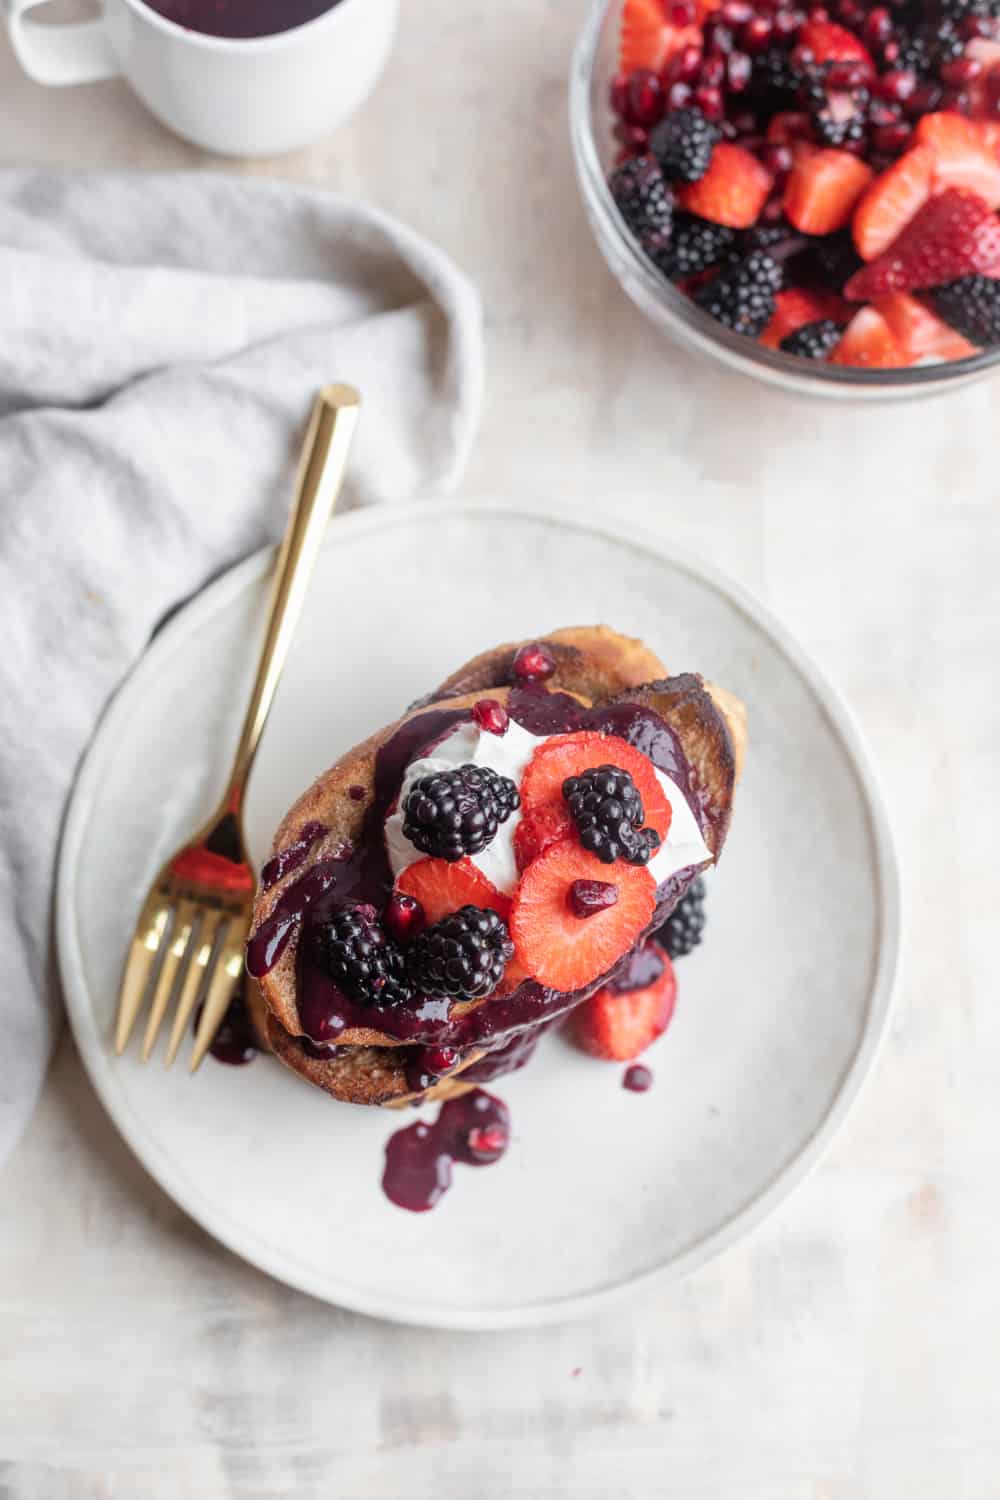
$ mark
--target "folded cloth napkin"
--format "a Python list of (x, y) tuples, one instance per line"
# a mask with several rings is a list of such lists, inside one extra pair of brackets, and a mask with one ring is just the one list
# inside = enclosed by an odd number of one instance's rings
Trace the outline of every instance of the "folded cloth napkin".
[(348, 505), (405, 500), (455, 484), (479, 419), (482, 327), (476, 293), (442, 252), (378, 211), (303, 187), (205, 175), (60, 174), (0, 171), (0, 508), (0, 939), (5, 967), (0, 999), (0, 1162), (25, 1123), (41, 1085), (59, 1011), (51, 941), (52, 891), (61, 818), (77, 765), (105, 702), (165, 614), (220, 570), (282, 532), (300, 439), (316, 389), (332, 380), (347, 380), (363, 391), (364, 405), (345, 498)]

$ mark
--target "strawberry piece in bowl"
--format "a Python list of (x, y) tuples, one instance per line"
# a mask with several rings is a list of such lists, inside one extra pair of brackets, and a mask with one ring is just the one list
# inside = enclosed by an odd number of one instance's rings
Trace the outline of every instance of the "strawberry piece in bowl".
[(835, 292), (812, 288), (793, 288), (776, 294), (776, 312), (758, 342), (776, 350), (789, 335), (808, 325), (829, 320), (840, 325), (847, 324), (855, 309)]
[(680, 206), (688, 213), (734, 229), (748, 228), (755, 224), (770, 195), (773, 183), (772, 175), (756, 156), (741, 146), (722, 141), (715, 147), (708, 170), (699, 181), (683, 185), (677, 196)]
[(620, 41), (620, 67), (626, 75), (639, 67), (660, 73), (672, 58), (686, 45), (700, 45), (701, 35), (699, 27), (693, 23), (677, 26), (668, 19), (667, 9), (661, 0), (625, 0), (621, 18)]
[(793, 166), (786, 185), (783, 201), (785, 215), (791, 224), (802, 232), (811, 235), (825, 235), (835, 232), (849, 223), (856, 204), (872, 180), (872, 169), (850, 152), (831, 148), (799, 155)]
[(852, 301), (871, 302), (896, 291), (910, 291), (933, 288), (972, 273), (1000, 277), (1000, 221), (986, 201), (963, 189), (950, 188), (929, 199), (887, 250), (849, 279), (844, 293)]
[(905, 293), (895, 293), (873, 304), (874, 308), (886, 322), (898, 344), (913, 361), (930, 358), (948, 360), (964, 358), (977, 352), (976, 346), (945, 322), (915, 296)]
[(906, 354), (884, 318), (872, 308), (866, 307), (856, 313), (830, 357), (830, 364), (872, 369), (902, 368), (913, 362)]
[[(614, 967), (650, 924), (655, 910), (655, 880), (646, 868), (617, 861), (610, 867), (570, 838), (551, 846), (528, 866), (515, 893), (509, 920), (517, 962), (543, 986), (565, 993), (583, 989)], [(572, 894), (581, 881), (617, 887), (615, 903), (594, 908), (581, 917)]]
[(976, 194), (993, 209), (1000, 207), (1000, 162), (987, 142), (979, 125), (954, 112), (945, 111), (924, 116), (917, 125), (914, 138), (934, 151), (933, 183), (936, 190), (951, 187), (964, 188)]
[(918, 145), (906, 153), (875, 179), (858, 203), (854, 214), (852, 228), (855, 245), (862, 259), (871, 260), (883, 253), (907, 226), (931, 196), (936, 159), (932, 148)]
[(621, 992), (609, 987), (600, 989), (572, 1013), (571, 1028), (573, 1039), (582, 1050), (597, 1058), (614, 1061), (630, 1061), (637, 1057), (665, 1032), (674, 1014), (677, 991), (676, 977), (670, 960), (664, 952), (664, 971), (652, 984), (639, 989)]

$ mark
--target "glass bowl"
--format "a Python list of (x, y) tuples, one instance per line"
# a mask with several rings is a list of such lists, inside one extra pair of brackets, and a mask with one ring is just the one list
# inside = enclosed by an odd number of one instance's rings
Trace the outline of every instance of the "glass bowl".
[(578, 178), (589, 222), (608, 265), (634, 303), (674, 341), (741, 372), (798, 393), (852, 400), (882, 400), (928, 395), (958, 388), (989, 373), (1000, 360), (1000, 347), (962, 359), (901, 369), (871, 370), (829, 365), (770, 350), (721, 326), (659, 273), (633, 240), (617, 210), (606, 181), (614, 151), (609, 93), (617, 68), (618, 39), (622, 0), (594, 0), (574, 50), (569, 93), (571, 139)]

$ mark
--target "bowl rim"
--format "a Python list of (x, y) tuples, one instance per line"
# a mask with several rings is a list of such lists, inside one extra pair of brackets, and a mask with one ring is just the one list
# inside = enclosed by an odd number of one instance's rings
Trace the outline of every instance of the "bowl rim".
[[(992, 369), (1000, 360), (1000, 347), (938, 364), (874, 370), (809, 361), (763, 346), (721, 326), (655, 270), (627, 229), (609, 189), (599, 158), (591, 100), (599, 45), (608, 13), (622, 0), (593, 0), (574, 47), (569, 80), (569, 117), (571, 141), (578, 179), (595, 235), (606, 257), (609, 242), (647, 298), (684, 325), (682, 334), (689, 343), (733, 368), (782, 384), (796, 383), (807, 392), (835, 395), (940, 393), (963, 385)], [(611, 266), (619, 282), (622, 278), (615, 267)]]

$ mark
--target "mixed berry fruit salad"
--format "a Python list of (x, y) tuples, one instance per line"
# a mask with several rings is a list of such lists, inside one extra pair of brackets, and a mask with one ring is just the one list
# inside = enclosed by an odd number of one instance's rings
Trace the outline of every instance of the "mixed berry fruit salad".
[[(558, 1022), (587, 1053), (619, 1063), (631, 1061), (667, 1029), (677, 996), (672, 960), (699, 942), (703, 920), (700, 872), (715, 863), (725, 840), (745, 725), (739, 701), (691, 675), (668, 678), (661, 662), (641, 643), (596, 626), (556, 632), (544, 640), (501, 647), (471, 661), (401, 719), (343, 757), (298, 801), (279, 830), (273, 857), (262, 873), (246, 961), (267, 1007), (267, 1041), (283, 1063), (340, 1101), (384, 1105), (445, 1101), (436, 1124), (420, 1122), (391, 1138), (383, 1184), (391, 1200), (411, 1209), (431, 1208), (449, 1184), (454, 1162), (479, 1166), (500, 1159), (510, 1132), (506, 1108), (479, 1086), (527, 1064), (542, 1033)], [(640, 1092), (652, 1079), (633, 1074), (626, 1086)]]
[(794, 358), (868, 369), (889, 369), (963, 359), (1000, 342), (1000, 0), (835, 0), (811, 7), (792, 0), (624, 0), (620, 33), (619, 72), (610, 87), (617, 155), (608, 186), (630, 233), (659, 272), (723, 327)]

